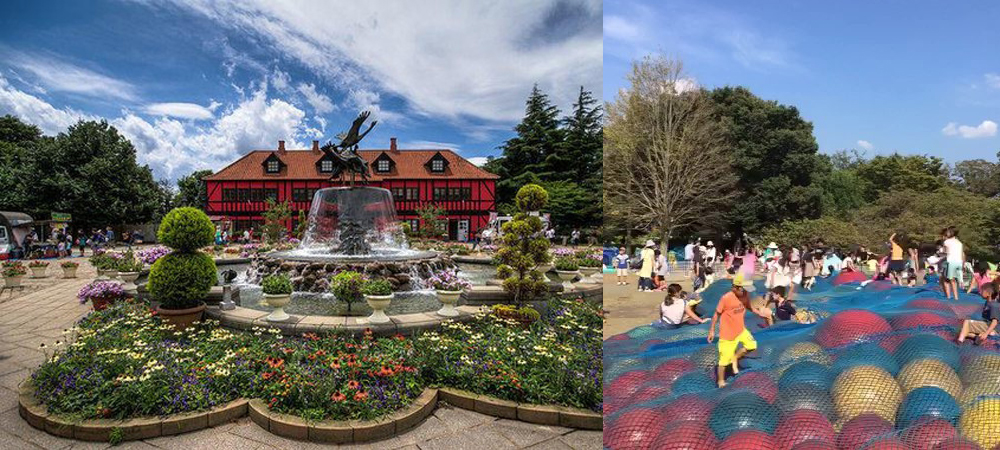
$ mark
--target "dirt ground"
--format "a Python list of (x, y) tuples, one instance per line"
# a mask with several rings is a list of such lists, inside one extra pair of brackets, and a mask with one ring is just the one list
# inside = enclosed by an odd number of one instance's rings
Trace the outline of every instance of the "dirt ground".
[[(659, 312), (659, 303), (663, 301), (666, 292), (637, 292), (638, 278), (633, 272), (628, 278), (628, 286), (617, 285), (617, 277), (613, 274), (604, 274), (604, 285), (603, 300), (604, 308), (607, 312), (603, 330), (605, 339), (613, 335), (625, 332), (641, 325), (646, 325), (656, 320)], [(674, 273), (667, 278), (667, 282), (680, 284), (683, 289), (690, 291), (691, 287), (691, 279), (680, 273)]]

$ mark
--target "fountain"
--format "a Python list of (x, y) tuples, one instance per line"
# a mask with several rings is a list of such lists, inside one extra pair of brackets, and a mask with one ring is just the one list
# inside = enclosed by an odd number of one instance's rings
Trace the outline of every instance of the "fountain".
[(329, 143), (320, 149), (334, 160), (333, 178), (350, 176), (350, 186), (320, 189), (314, 195), (308, 218), (308, 226), (298, 249), (276, 252), (256, 257), (252, 262), (248, 275), (248, 282), (257, 283), (265, 276), (279, 272), (289, 275), (297, 292), (326, 292), (329, 287), (329, 279), (338, 272), (352, 270), (374, 278), (387, 279), (397, 292), (424, 289), (422, 280), (431, 276), (433, 272), (456, 267), (449, 257), (432, 252), (410, 250), (397, 218), (392, 195), (388, 189), (365, 186), (353, 186), (358, 175), (364, 183), (368, 178), (368, 165), (357, 153), (357, 144), (378, 122), (372, 122), (364, 133), (358, 133), (368, 115), (365, 111), (354, 121), (351, 130), (338, 136), (343, 140), (337, 146)]

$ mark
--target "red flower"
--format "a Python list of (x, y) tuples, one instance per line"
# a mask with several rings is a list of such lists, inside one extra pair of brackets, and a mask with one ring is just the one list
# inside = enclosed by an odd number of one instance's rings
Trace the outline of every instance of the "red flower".
[(271, 368), (277, 368), (281, 367), (284, 363), (284, 359), (276, 358), (269, 357), (265, 359), (265, 361)]
[(367, 399), (368, 395), (367, 393), (363, 391), (358, 391), (360, 392), (355, 393), (354, 397), (353, 397), (355, 401), (363, 401)]
[(339, 392), (336, 392), (331, 395), (331, 400), (335, 402), (340, 402), (345, 400), (347, 396)]
[(402, 335), (397, 333), (394, 337), (394, 339), (401, 341), (405, 340), (405, 336)]
[(311, 361), (316, 359), (317, 357), (317, 355), (315, 354), (310, 354), (306, 357)]
[(335, 369), (340, 369), (341, 367), (338, 361), (335, 361), (330, 364), (330, 366), (331, 368), (337, 370)]
[(268, 406), (269, 408), (273, 407), (276, 402), (277, 404), (278, 399), (275, 397), (273, 398), (272, 398), (268, 404)]
[(288, 354), (294, 353), (294, 349), (288, 348), (283, 348), (282, 351), (283, 353)]
[(352, 389), (356, 389), (359, 387), (360, 383), (355, 380), (349, 380), (347, 384), (348, 388)]
[(274, 372), (266, 372), (262, 374), (263, 379), (265, 380), (269, 380), (274, 374)]

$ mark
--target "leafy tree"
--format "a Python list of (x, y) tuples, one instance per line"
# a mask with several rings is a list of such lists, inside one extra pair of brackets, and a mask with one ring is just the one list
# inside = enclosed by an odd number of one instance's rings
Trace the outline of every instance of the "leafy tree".
[(624, 218), (633, 223), (641, 224), (659, 234), (664, 251), (669, 248), (669, 241), (676, 231), (709, 224), (721, 217), (733, 195), (734, 178), (728, 164), (726, 136), (715, 118), (717, 113), (712, 102), (703, 92), (677, 89), (678, 83), (685, 79), (681, 63), (659, 57), (648, 57), (634, 63), (632, 71), (628, 76), (630, 86), (619, 94), (614, 103), (608, 105), (608, 122), (605, 127), (604, 155), (606, 208), (612, 217)]
[(515, 200), (519, 211), (512, 220), (504, 224), (501, 230), (500, 245), (496, 254), (496, 259), (499, 263), (497, 270), (497, 277), (503, 280), (503, 288), (510, 294), (513, 301), (520, 304), (531, 300), (547, 291), (544, 278), (538, 267), (549, 262), (549, 241), (542, 235), (543, 225), (539, 217), (529, 213), (543, 210), (548, 199), (548, 193), (541, 187), (530, 183), (519, 190)]
[(954, 169), (954, 173), (957, 178), (958, 184), (972, 193), (992, 198), (1000, 194), (1000, 164), (980, 159), (961, 161), (955, 164)]
[(278, 203), (272, 198), (268, 198), (266, 202), (267, 204), (267, 210), (261, 214), (265, 222), (262, 228), (262, 233), (264, 237), (268, 242), (273, 243), (279, 242), (287, 230), (286, 223), (292, 216), (291, 205), (288, 200)]
[(761, 234), (761, 240), (767, 242), (779, 242), (785, 245), (812, 245), (817, 238), (822, 238), (827, 245), (838, 248), (847, 249), (865, 242), (867, 238), (861, 234), (860, 230), (854, 222), (832, 217), (824, 217), (817, 219), (786, 220), (780, 224), (772, 225), (764, 229)]
[(867, 203), (865, 197), (867, 181), (861, 179), (851, 168), (832, 171), (819, 177), (818, 182), (822, 190), (822, 210), (824, 215), (830, 215), (840, 218), (847, 218), (859, 208)]
[(817, 188), (810, 188), (820, 171), (827, 167), (818, 152), (818, 146), (812, 132), (812, 124), (801, 117), (797, 108), (761, 99), (743, 87), (724, 87), (709, 91), (708, 96), (716, 106), (717, 125), (725, 131), (728, 143), (728, 158), (738, 178), (737, 188), (738, 196), (727, 216), (729, 229), (737, 233), (744, 232), (755, 233), (768, 225), (791, 219), (819, 217), (822, 192)]
[(207, 203), (207, 195), (206, 186), (202, 178), (213, 173), (211, 170), (199, 170), (178, 179), (177, 183), (178, 191), (174, 201), (177, 206), (187, 206), (199, 208), (204, 210)]
[(445, 232), (446, 228), (446, 223), (444, 219), (445, 210), (434, 204), (428, 203), (418, 208), (416, 211), (421, 223), (419, 234), (421, 237), (431, 239), (440, 239)]
[(601, 215), (600, 204), (596, 203), (593, 194), (582, 188), (575, 182), (565, 181), (541, 182), (542, 187), (548, 192), (548, 200), (545, 212), (550, 213), (552, 223), (572, 226), (574, 225), (590, 223), (590, 218)]
[(902, 155), (895, 153), (888, 156), (878, 156), (858, 163), (855, 172), (865, 183), (865, 199), (870, 202), (876, 200), (884, 193), (896, 191), (909, 190), (920, 192), (931, 192), (946, 186), (949, 182), (949, 171), (947, 166), (940, 158), (922, 155)]

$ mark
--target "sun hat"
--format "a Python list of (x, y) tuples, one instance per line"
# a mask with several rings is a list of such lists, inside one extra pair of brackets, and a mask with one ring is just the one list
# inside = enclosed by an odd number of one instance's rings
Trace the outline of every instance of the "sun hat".
[(768, 244), (767, 248), (772, 249), (777, 249), (778, 247), (776, 243), (772, 241)]
[(647, 240), (645, 244), (645, 247), (654, 247), (655, 245), (654, 241), (652, 240)]
[(752, 280), (746, 280), (743, 274), (741, 273), (736, 275), (733, 279), (733, 286), (738, 286), (742, 287), (747, 291), (752, 293), (755, 289)]

